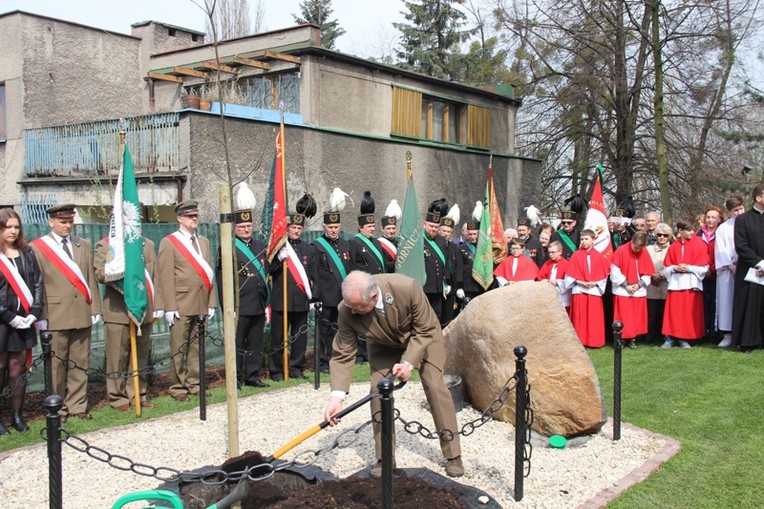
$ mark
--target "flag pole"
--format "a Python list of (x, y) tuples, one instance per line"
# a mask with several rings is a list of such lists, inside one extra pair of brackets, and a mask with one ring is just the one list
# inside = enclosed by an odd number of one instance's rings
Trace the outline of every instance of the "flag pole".
[[(283, 327), (282, 331), (283, 347), (283, 375), (284, 381), (289, 381), (289, 371), (288, 367), (289, 361), (288, 343), (289, 345), (288, 332), (288, 276), (287, 259), (285, 258), (283, 262), (283, 301)], [(283, 103), (280, 103), (280, 129), (281, 151), (282, 177), (282, 189), (284, 190), (286, 213), (288, 213), (288, 208), (286, 188), (286, 173), (285, 150), (285, 137), (284, 116)], [(289, 242), (288, 233), (285, 242)]]
[[(130, 329), (130, 351), (131, 373), (134, 395), (134, 407), (136, 416), (141, 418), (142, 412), (140, 397), (140, 388), (138, 372), (137, 347), (137, 337), (136, 325), (132, 319), (128, 318)], [(124, 165), (124, 156), (126, 132), (121, 124), (119, 133), (120, 145), (120, 151), (121, 165)], [(114, 218), (120, 222), (123, 218)], [(121, 196), (114, 199), (122, 199)]]

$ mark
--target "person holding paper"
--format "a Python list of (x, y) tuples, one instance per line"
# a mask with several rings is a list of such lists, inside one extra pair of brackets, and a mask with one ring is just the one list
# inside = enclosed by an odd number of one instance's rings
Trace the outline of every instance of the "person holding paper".
[(764, 184), (759, 184), (753, 189), (752, 196), (754, 203), (752, 209), (736, 218), (734, 229), (735, 248), (738, 255), (738, 265), (735, 275), (735, 283), (733, 307), (732, 344), (747, 353), (756, 348), (761, 348), (764, 344), (764, 234)]

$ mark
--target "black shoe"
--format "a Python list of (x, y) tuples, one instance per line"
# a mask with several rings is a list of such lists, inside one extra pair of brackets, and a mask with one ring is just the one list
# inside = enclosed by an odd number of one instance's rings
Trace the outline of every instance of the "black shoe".
[(264, 388), (269, 387), (269, 384), (266, 383), (259, 379), (256, 380), (251, 382), (247, 381), (243, 383), (243, 385), (251, 387)]
[(9, 435), (10, 433), (6, 426), (1, 422), (0, 423), (0, 436), (3, 435)]
[(21, 410), (12, 410), (11, 419), (11, 426), (15, 429), (20, 432), (24, 432), (29, 431), (29, 427), (24, 420), (21, 414)]
[(283, 375), (279, 374), (275, 374), (271, 376), (272, 381), (275, 382), (283, 382), (284, 380)]
[(328, 366), (322, 366), (319, 368), (319, 372), (322, 373), (329, 373), (330, 371)]
[(299, 379), (307, 379), (309, 378), (305, 375), (304, 375), (302, 371), (296, 371), (292, 373), (291, 372), (289, 376), (290, 378)]

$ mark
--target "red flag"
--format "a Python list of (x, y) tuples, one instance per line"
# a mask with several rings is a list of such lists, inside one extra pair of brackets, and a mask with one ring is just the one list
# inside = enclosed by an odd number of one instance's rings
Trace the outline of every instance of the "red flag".
[(492, 164), (489, 164), (488, 182), (489, 192), (489, 201), (488, 208), (490, 223), (490, 229), (494, 262), (497, 264), (502, 262), (508, 256), (508, 246), (505, 239), (503, 226), (500, 209), (496, 197), (493, 178), (493, 171)]
[(276, 150), (275, 163), (273, 169), (273, 183), (274, 187), (272, 216), (271, 227), (267, 251), (269, 261), (273, 260), (277, 253), (284, 244), (287, 237), (287, 214), (286, 191), (286, 181), (282, 138), (282, 134), (280, 131), (276, 139)]
[(598, 171), (597, 177), (590, 201), (585, 223), (585, 229), (592, 229), (596, 234), (593, 247), (609, 260), (613, 253), (611, 242), (610, 233), (607, 222), (608, 215), (606, 211), (602, 192), (601, 181), (601, 175)]

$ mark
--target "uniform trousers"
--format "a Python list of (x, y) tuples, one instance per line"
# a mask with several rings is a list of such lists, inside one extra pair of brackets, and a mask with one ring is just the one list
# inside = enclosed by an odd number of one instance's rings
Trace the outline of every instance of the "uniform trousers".
[(239, 381), (252, 383), (260, 379), (260, 372), (263, 362), (263, 340), (265, 321), (265, 314), (259, 314), (255, 315), (241, 315), (238, 317), (236, 333), (237, 363), (237, 377)]
[[(419, 369), (420, 376), (425, 395), (431, 411), (436, 430), (451, 430), (454, 434), (458, 430), (453, 400), (443, 378), (443, 370), (446, 358), (445, 346), (443, 341), (435, 341), (429, 346)], [(371, 375), (371, 391), (376, 390), (378, 382), (389, 374), (394, 364), (399, 363), (405, 348), (394, 348), (369, 341), (367, 345), (368, 351)], [(445, 459), (452, 459), (461, 455), (460, 442), (460, 435), (445, 433), (440, 440), (440, 446)], [(381, 440), (381, 423), (379, 417), (373, 417), (381, 411), (381, 404), (379, 398), (374, 398), (370, 403), (373, 424), (376, 458), (380, 461), (382, 457)]]
[[(106, 373), (113, 373), (117, 372), (124, 373), (132, 372), (130, 357), (131, 350), (130, 339), (130, 324), (105, 323), (106, 341)], [(114, 408), (126, 404), (133, 404), (135, 395), (132, 377), (120, 377), (116, 378), (109, 376), (106, 381), (106, 387), (109, 404)], [(151, 323), (141, 325), (141, 334), (136, 336), (136, 349), (138, 369), (144, 368), (148, 363), (151, 341)], [(145, 400), (147, 393), (147, 383), (146, 374), (142, 373), (139, 377), (139, 388), (141, 400)]]
[(319, 323), (319, 335), (318, 348), (320, 364), (320, 369), (329, 370), (329, 364), (332, 354), (332, 343), (338, 329), (337, 323), (338, 317), (338, 311), (337, 307), (328, 307), (324, 306), (322, 310), (321, 314), (317, 316)]
[(175, 397), (181, 395), (190, 394), (194, 395), (199, 393), (200, 374), (199, 355), (198, 324), (197, 315), (190, 316), (179, 316), (170, 328), (170, 353), (172, 360), (170, 367), (170, 378), (171, 384), (169, 390), (171, 396)]
[(90, 353), (92, 326), (79, 329), (51, 330), (52, 336), (51, 347), (54, 353), (52, 361), (52, 391), (63, 398), (63, 406), (61, 411), (62, 415), (87, 413), (87, 388)]
[[(305, 368), (305, 352), (307, 344), (307, 320), (308, 312), (289, 312), (287, 316), (289, 340), (289, 356), (288, 365), (290, 377)], [(269, 370), (271, 377), (275, 375), (283, 375), (283, 325), (284, 319), (283, 312), (272, 310), (272, 319)]]

